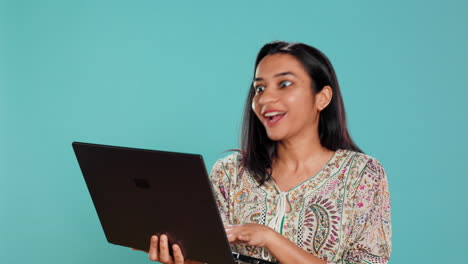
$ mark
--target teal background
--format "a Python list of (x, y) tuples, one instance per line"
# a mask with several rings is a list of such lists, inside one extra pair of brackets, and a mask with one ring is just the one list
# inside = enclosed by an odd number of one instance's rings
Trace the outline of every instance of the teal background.
[(274, 40), (299, 41), (318, 47), (330, 58), (336, 70), (343, 93), (351, 135), (367, 153), (381, 161), (388, 174), (392, 205), (393, 249), (390, 263), (466, 263), (468, 201), (466, 164), (468, 141), (467, 99), (468, 65), (468, 6), (465, 1), (260, 1), (169, 1), (147, 0), (125, 1), (31, 1), (0, 1), (0, 263), (151, 263), (145, 254), (107, 243), (71, 148), (72, 140), (125, 146), (202, 153), (210, 170), (215, 160), (226, 155), (223, 151), (238, 146), (241, 116), (256, 53), (264, 43)]

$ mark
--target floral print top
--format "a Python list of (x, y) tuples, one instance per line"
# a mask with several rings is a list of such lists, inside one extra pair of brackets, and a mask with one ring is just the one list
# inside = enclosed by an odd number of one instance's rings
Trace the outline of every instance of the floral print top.
[[(385, 171), (379, 161), (368, 155), (350, 150), (338, 149), (324, 167), (314, 175), (287, 192), (281, 192), (272, 179), (260, 187), (251, 174), (241, 166), (241, 155), (237, 152), (216, 161), (210, 174), (213, 189), (220, 213), (224, 224), (235, 225), (246, 223), (256, 223), (270, 226), (274, 222), (275, 230), (289, 239), (301, 248), (330, 263), (388, 263), (392, 247), (391, 236), (391, 219), (389, 190)], [(232, 250), (241, 254), (277, 261), (265, 248), (240, 244), (231, 244)], [(285, 197), (290, 206), (289, 212), (282, 212), (278, 223), (279, 207), (281, 203), (281, 196)]]

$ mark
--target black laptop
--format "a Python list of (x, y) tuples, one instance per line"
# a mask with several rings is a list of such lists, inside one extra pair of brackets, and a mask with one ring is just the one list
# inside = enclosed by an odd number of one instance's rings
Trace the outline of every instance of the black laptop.
[(106, 237), (109, 243), (142, 250), (148, 251), (150, 238), (154, 234), (159, 235), (164, 234), (168, 236), (170, 244), (177, 243), (181, 248), (185, 258), (211, 264), (258, 263), (273, 263), (267, 261), (242, 255), (231, 251), (220, 215), (215, 200), (202, 155), (121, 147), (77, 142), (73, 142), (72, 145), (90, 194)]

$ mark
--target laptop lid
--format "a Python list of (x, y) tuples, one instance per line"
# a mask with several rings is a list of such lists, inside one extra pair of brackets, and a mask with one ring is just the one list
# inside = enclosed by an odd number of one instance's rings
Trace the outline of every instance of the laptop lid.
[(181, 248), (186, 258), (212, 264), (233, 264), (234, 262), (220, 215), (217, 207), (202, 155), (121, 147), (80, 142), (73, 142), (72, 145), (104, 232), (109, 243), (148, 251), (151, 235), (167, 234), (170, 244), (177, 243)]

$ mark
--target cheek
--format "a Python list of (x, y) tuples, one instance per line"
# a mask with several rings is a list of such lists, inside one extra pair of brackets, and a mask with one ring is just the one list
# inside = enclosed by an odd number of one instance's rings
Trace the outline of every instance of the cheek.
[(257, 117), (258, 117), (258, 113), (257, 108), (256, 110), (258, 104), (255, 99), (256, 98), (254, 98), (251, 105), (251, 108), (254, 112)]
[(286, 98), (287, 103), (290, 105), (295, 105), (297, 104), (300, 97), (299, 96), (297, 93), (293, 93), (289, 94)]
[(310, 115), (311, 111), (312, 113), (314, 109), (313, 99), (311, 93), (308, 92), (303, 90), (302, 91), (298, 90), (298, 91), (291, 92), (286, 98), (287, 103), (296, 114), (297, 115)]
[(298, 90), (294, 91), (293, 91), (286, 96), (286, 100), (289, 106), (294, 106), (295, 108), (306, 109), (311, 107), (313, 103), (312, 99), (310, 94), (306, 92)]

